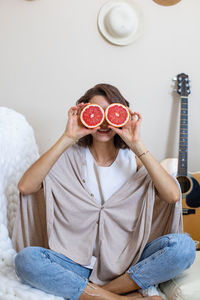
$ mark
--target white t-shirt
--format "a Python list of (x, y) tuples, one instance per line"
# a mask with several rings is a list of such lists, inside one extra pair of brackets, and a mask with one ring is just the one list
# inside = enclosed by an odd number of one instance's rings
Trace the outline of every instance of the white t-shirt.
[[(94, 197), (99, 204), (103, 205), (116, 191), (120, 189), (125, 182), (137, 171), (137, 165), (135, 155), (130, 149), (120, 149), (116, 158), (114, 162), (110, 166), (106, 167), (102, 166), (98, 166), (95, 160), (88, 147), (86, 149), (86, 173), (85, 175), (86, 183), (90, 191), (93, 193)], [(96, 244), (95, 244), (92, 258), (91, 263), (87, 268), (93, 268), (96, 260), (95, 256), (96, 248)]]

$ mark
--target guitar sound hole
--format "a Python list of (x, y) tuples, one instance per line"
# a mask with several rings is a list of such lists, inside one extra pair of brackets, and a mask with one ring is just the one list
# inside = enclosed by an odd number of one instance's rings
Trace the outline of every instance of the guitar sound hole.
[(182, 176), (178, 176), (177, 179), (180, 185), (182, 193), (186, 193), (190, 190), (191, 186), (191, 180), (187, 177)]

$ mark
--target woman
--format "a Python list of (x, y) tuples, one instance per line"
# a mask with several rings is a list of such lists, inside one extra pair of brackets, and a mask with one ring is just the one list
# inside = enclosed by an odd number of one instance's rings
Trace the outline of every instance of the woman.
[[(53, 147), (49, 150), (28, 169), (19, 182), (19, 187), (21, 198), (13, 235), (13, 242), (18, 252), (15, 260), (16, 272), (20, 279), (25, 283), (49, 293), (69, 299), (92, 299), (96, 297), (100, 299), (138, 299), (142, 297), (139, 293), (127, 294), (140, 289), (145, 290), (152, 286), (170, 279), (176, 276), (191, 265), (195, 256), (195, 244), (188, 235), (181, 233), (182, 227), (180, 191), (176, 181), (170, 176), (154, 158), (140, 139), (141, 114), (129, 110), (131, 118), (123, 128), (114, 128), (105, 121), (96, 129), (86, 129), (80, 122), (80, 111), (87, 102), (101, 105), (105, 109), (110, 103), (117, 102), (130, 106), (116, 87), (106, 84), (99, 84), (86, 92), (68, 112), (68, 120), (65, 132)], [(145, 299), (162, 299), (158, 296), (145, 297)]]

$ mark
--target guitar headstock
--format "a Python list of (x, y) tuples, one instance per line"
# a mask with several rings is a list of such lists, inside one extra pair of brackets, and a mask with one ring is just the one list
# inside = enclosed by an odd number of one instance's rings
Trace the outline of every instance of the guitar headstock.
[(182, 73), (177, 75), (177, 92), (179, 95), (187, 97), (191, 92), (190, 90), (190, 86), (189, 81), (190, 83), (189, 76), (186, 74)]

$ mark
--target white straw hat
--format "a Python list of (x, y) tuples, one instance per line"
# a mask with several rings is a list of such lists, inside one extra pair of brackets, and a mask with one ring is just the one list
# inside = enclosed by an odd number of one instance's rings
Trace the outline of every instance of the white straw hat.
[(117, 45), (127, 45), (131, 43), (140, 36), (142, 29), (142, 14), (137, 5), (131, 0), (112, 0), (105, 3), (100, 10), (98, 17), (98, 27), (101, 33), (104, 37), (106, 39), (110, 42)]

